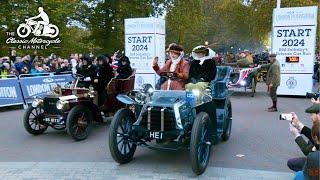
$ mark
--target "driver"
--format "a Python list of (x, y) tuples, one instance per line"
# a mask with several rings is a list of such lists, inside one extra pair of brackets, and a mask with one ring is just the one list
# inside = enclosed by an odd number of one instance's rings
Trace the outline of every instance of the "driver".
[[(159, 75), (163, 73), (168, 72), (166, 75), (171, 77), (168, 79), (161, 85), (161, 90), (184, 90), (185, 88), (185, 83), (187, 80), (189, 76), (189, 65), (188, 61), (184, 60), (183, 57), (184, 53), (183, 52), (183, 48), (179, 45), (173, 43), (173, 44), (169, 45), (169, 47), (167, 50), (169, 53), (169, 60), (166, 61), (165, 65), (161, 68), (159, 67), (158, 62), (158, 57), (153, 58), (153, 64), (152, 66), (156, 73)], [(174, 78), (172, 77), (175, 76)]]
[(29, 20), (31, 20), (36, 19), (41, 17), (42, 19), (42, 21), (37, 21), (37, 23), (33, 32), (35, 34), (38, 29), (41, 26), (39, 25), (43, 25), (45, 26), (49, 25), (49, 18), (48, 16), (44, 11), (43, 7), (39, 7), (38, 9), (39, 13), (40, 14), (34, 17), (29, 18)]
[(215, 57), (215, 52), (209, 48), (204, 46), (196, 46), (192, 51), (192, 55), (193, 59), (191, 62), (189, 75), (188, 84), (186, 84), (186, 89), (189, 90), (198, 90), (200, 94), (200, 97), (208, 87), (209, 83), (210, 82), (215, 79), (217, 69), (216, 66), (215, 62), (213, 59), (214, 55)]

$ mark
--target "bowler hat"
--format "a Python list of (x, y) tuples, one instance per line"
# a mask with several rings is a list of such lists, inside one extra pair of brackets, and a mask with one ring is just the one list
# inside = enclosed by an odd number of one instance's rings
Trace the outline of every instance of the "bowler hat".
[(182, 46), (181, 46), (177, 44), (174, 43), (170, 44), (167, 50), (169, 52), (173, 52), (178, 54), (182, 54), (181, 53), (183, 50)]

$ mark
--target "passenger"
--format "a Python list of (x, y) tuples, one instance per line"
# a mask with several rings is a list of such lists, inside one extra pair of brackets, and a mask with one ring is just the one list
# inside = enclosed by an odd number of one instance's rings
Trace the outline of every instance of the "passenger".
[(215, 79), (217, 69), (216, 66), (215, 62), (212, 58), (215, 56), (215, 52), (209, 48), (208, 48), (204, 46), (198, 46), (193, 49), (192, 54), (193, 59), (191, 62), (189, 75), (188, 84), (186, 84), (186, 89), (189, 90), (198, 90), (199, 92), (199, 97), (202, 97), (203, 94), (208, 87), (209, 83), (210, 82)]
[(96, 79), (96, 70), (94, 66), (92, 65), (93, 57), (87, 54), (86, 56), (85, 54), (83, 58), (82, 56), (82, 61), (77, 68), (77, 74), (84, 76), (84, 81), (80, 82), (79, 87), (88, 87), (93, 84), (94, 79)]
[(234, 63), (226, 63), (226, 65), (236, 66), (241, 67), (251, 67), (249, 66), (253, 65), (253, 58), (249, 51), (247, 50), (246, 50), (240, 54), (240, 59), (238, 60)]
[(119, 61), (118, 67), (117, 70), (117, 74), (116, 78), (119, 79), (127, 79), (132, 73), (132, 67), (131, 69), (129, 58), (126, 56), (122, 56)]
[(99, 106), (103, 105), (105, 100), (107, 96), (106, 87), (109, 82), (114, 76), (112, 67), (109, 65), (109, 61), (111, 60), (109, 56), (104, 56), (102, 55), (97, 58), (98, 62), (97, 75), (97, 77), (94, 81), (95, 84), (94, 85), (95, 88), (98, 92), (98, 104)]
[(161, 90), (184, 90), (185, 88), (185, 84), (189, 76), (189, 63), (185, 60), (182, 58), (184, 54), (183, 52), (183, 48), (179, 45), (175, 44), (171, 44), (167, 50), (169, 53), (169, 60), (166, 61), (165, 65), (161, 68), (159, 67), (158, 62), (158, 57), (153, 58), (153, 64), (152, 66), (156, 73), (159, 75), (164, 72), (173, 72), (177, 75), (176, 79), (169, 79), (165, 80), (163, 84), (161, 86)]

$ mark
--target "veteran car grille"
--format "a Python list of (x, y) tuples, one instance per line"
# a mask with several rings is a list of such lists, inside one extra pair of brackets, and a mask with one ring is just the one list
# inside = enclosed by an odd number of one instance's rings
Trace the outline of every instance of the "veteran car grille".
[(59, 115), (61, 114), (61, 110), (60, 112), (56, 107), (56, 104), (59, 99), (57, 98), (45, 98), (44, 101), (44, 110), (46, 114), (51, 115)]
[(176, 125), (175, 118), (173, 110), (169, 108), (155, 107), (149, 107), (142, 115), (142, 119), (141, 123), (142, 127), (143, 127), (149, 130), (156, 131), (167, 131), (174, 130), (176, 129)]

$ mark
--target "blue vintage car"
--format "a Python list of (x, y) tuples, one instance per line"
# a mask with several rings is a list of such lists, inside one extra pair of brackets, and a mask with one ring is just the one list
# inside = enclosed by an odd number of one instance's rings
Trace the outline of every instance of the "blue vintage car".
[(232, 117), (232, 109), (227, 86), (231, 72), (231, 68), (227, 66), (220, 66), (217, 70), (217, 75), (214, 81), (210, 82), (209, 87), (201, 98), (200, 93), (195, 91), (173, 91), (153, 90), (152, 85), (144, 85), (143, 89), (138, 91), (134, 91), (129, 95), (117, 95), (118, 100), (127, 105), (126, 108), (118, 110), (113, 119), (109, 131), (109, 148), (112, 156), (115, 161), (121, 164), (130, 162), (134, 155), (137, 146), (143, 146), (157, 150), (178, 150), (184, 148), (190, 149), (190, 155), (193, 172), (198, 175), (202, 174), (205, 170), (208, 164), (210, 155), (211, 147), (221, 141), (227, 141), (231, 135)]

